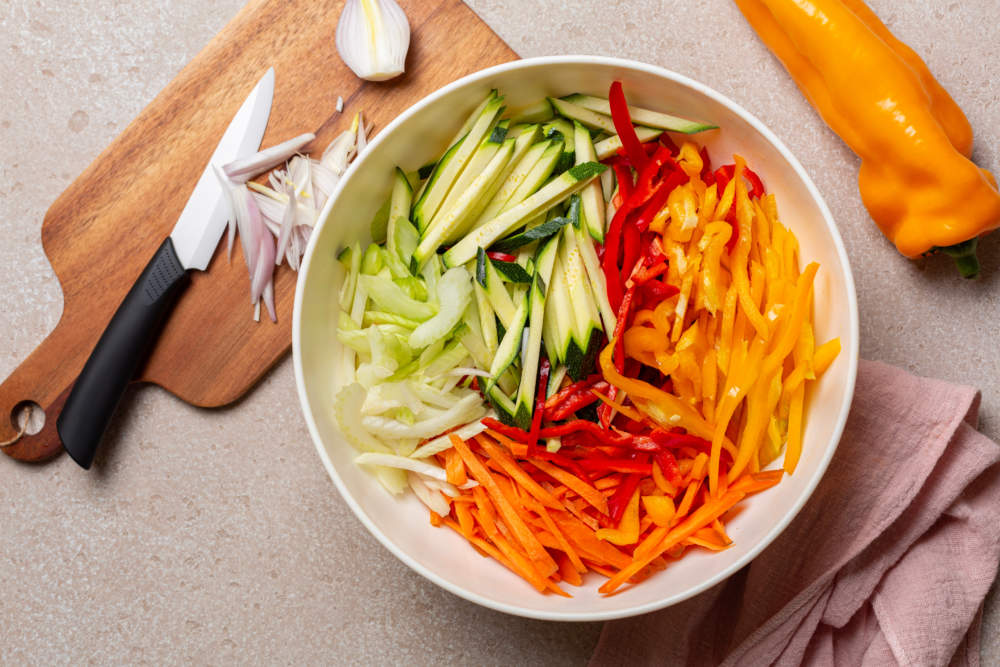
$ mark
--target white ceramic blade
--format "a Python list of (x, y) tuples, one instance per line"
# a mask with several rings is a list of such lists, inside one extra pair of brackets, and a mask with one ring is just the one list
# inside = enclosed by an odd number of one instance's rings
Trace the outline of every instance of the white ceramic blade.
[(212, 168), (213, 164), (220, 167), (239, 158), (252, 154), (258, 150), (269, 118), (273, 97), (275, 74), (272, 67), (264, 75), (239, 109), (218, 144), (170, 235), (174, 245), (174, 249), (182, 265), (187, 269), (205, 270), (225, 229), (231, 210), (226, 194)]

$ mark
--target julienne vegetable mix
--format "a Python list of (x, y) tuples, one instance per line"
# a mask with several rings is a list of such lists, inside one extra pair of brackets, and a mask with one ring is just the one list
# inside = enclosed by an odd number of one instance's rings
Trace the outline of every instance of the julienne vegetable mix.
[(782, 0), (734, 0), (769, 50), (777, 56), (824, 120), (862, 160), (858, 184), (863, 201), (873, 219), (903, 255), (912, 258), (939, 251), (953, 257), (963, 278), (975, 278), (980, 270), (976, 254), (978, 238), (1000, 227), (1000, 192), (993, 174), (972, 162), (973, 129), (963, 112), (914, 51), (897, 39), (863, 0), (815, 0), (805, 3)]
[(812, 327), (812, 284), (819, 265), (799, 266), (797, 238), (779, 222), (776, 200), (741, 157), (713, 170), (707, 150), (686, 137), (715, 127), (627, 105), (621, 84), (615, 81), (607, 99), (572, 94), (508, 114), (496, 90), (475, 110), (436, 163), (409, 174), (396, 169), (391, 197), (373, 221), (373, 244), (346, 247), (339, 257), (346, 271), (337, 334), (343, 346), (334, 411), (345, 437), (363, 453), (357, 457), (394, 494), (409, 488), (429, 507), (432, 526), (447, 526), (543, 592), (568, 595), (561, 584), (581, 585), (587, 571), (607, 577), (599, 591), (609, 595), (626, 583), (640, 581), (694, 547), (720, 551), (732, 543), (723, 525), (727, 514), (742, 498), (773, 486), (794, 470), (801, 454), (805, 387), (831, 364), (841, 349), (837, 339), (817, 346)]

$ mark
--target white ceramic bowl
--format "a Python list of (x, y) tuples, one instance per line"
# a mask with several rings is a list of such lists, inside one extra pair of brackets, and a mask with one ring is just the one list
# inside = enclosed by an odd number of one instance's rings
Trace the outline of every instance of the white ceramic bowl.
[[(858, 318), (854, 283), (842, 242), (827, 206), (797, 160), (771, 131), (738, 105), (700, 83), (664, 69), (631, 61), (595, 57), (565, 56), (522, 60), (480, 71), (448, 85), (417, 103), (383, 129), (352, 167), (323, 212), (309, 244), (299, 276), (294, 310), (293, 345), (296, 377), (302, 409), (322, 461), (341, 494), (365, 527), (397, 557), (431, 581), (466, 599), (503, 612), (549, 620), (592, 621), (625, 617), (663, 608), (702, 592), (747, 564), (781, 532), (809, 498), (832, 457), (846, 421), (854, 387), (858, 353)], [(384, 491), (375, 478), (351, 462), (356, 452), (339, 434), (332, 410), (339, 345), (335, 336), (337, 296), (344, 273), (334, 258), (340, 248), (357, 239), (368, 242), (370, 220), (389, 192), (394, 165), (410, 171), (434, 159), (491, 87), (501, 89), (511, 109), (543, 98), (578, 92), (603, 96), (614, 79), (622, 80), (630, 103), (716, 124), (723, 129), (699, 136), (719, 165), (739, 151), (777, 197), (781, 220), (794, 231), (801, 245), (801, 257), (821, 263), (814, 293), (816, 336), (820, 342), (839, 335), (844, 349), (838, 359), (809, 392), (803, 454), (796, 473), (771, 490), (746, 500), (746, 509), (726, 525), (734, 546), (718, 554), (696, 549), (640, 585), (606, 598), (597, 593), (600, 577), (593, 575), (570, 599), (540, 594), (497, 562), (482, 557), (451, 529), (430, 527), (426, 510), (414, 497), (396, 498)]]

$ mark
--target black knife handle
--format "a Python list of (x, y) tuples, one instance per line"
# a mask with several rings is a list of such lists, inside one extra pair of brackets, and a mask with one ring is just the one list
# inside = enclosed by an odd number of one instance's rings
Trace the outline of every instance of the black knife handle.
[(89, 469), (102, 436), (128, 384), (146, 357), (188, 274), (177, 257), (171, 239), (167, 237), (120, 305), (101, 336), (74, 385), (57, 420), (58, 433), (66, 451), (83, 469)]

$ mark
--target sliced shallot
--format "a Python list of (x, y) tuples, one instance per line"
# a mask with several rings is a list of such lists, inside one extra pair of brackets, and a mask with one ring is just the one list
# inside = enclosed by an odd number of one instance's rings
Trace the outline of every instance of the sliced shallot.
[(273, 237), (264, 225), (260, 212), (255, 200), (247, 190), (246, 193), (247, 208), (249, 213), (247, 227), (253, 229), (252, 241), (256, 243), (255, 261), (250, 269), (251, 275), (251, 298), (253, 303), (257, 302), (263, 293), (265, 287), (273, 275), (275, 250)]
[[(238, 233), (251, 284), (250, 289), (255, 321), (259, 321), (262, 301), (272, 321), (276, 321), (274, 298), (274, 270), (284, 257), (292, 270), (298, 271), (301, 259), (319, 215), (354, 157), (367, 146), (367, 139), (374, 126), (357, 113), (350, 129), (339, 134), (327, 147), (318, 161), (298, 153), (316, 137), (308, 133), (220, 167), (213, 164), (213, 168), (230, 204), (231, 212), (228, 217), (227, 254), (231, 260), (235, 237)], [(268, 187), (249, 180), (269, 170)], [(337, 111), (343, 108), (340, 100)], [(275, 168), (284, 163), (284, 169)]]
[(315, 139), (315, 135), (311, 133), (305, 133), (293, 139), (281, 143), (247, 157), (239, 159), (224, 166), (223, 170), (230, 180), (237, 183), (242, 183), (263, 173), (283, 163), (297, 153), (306, 145)]
[(288, 192), (289, 201), (285, 206), (285, 212), (281, 224), (280, 233), (278, 237), (275, 261), (278, 265), (282, 260), (288, 247), (289, 240), (294, 228), (298, 206), (293, 187)]

